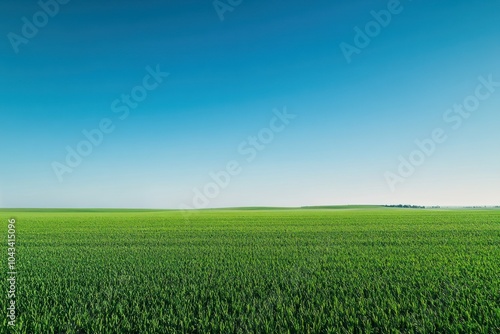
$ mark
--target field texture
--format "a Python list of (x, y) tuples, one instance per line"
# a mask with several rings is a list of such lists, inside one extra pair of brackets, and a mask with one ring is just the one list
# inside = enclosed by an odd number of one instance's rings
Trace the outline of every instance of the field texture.
[[(301, 210), (216, 210), (195, 212), (186, 221), (181, 213), (173, 211), (1, 211), (3, 268), (0, 277), (7, 292), (7, 226), (9, 218), (16, 218), (16, 327), (11, 331), (4, 316), (0, 332), (29, 333), (378, 333), (500, 333), (500, 210), (328, 209)], [(8, 299), (3, 297), (0, 304), (3, 313), (7, 314)]]

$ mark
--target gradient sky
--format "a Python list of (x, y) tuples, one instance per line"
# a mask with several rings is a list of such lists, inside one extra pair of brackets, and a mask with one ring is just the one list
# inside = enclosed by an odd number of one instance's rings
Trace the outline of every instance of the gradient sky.
[[(211, 181), (209, 173), (224, 169), (229, 160), (239, 161), (242, 171), (205, 206), (285, 206), (347, 204), (500, 205), (500, 156), (496, 150), (500, 141), (500, 86), (456, 131), (442, 119), (445, 111), (474, 93), (480, 76), (491, 76), (500, 83), (500, 2), (485, 0), (401, 1), (402, 9), (348, 64), (339, 46), (342, 42), (354, 45), (355, 27), (364, 28), (373, 18), (369, 12), (387, 9), (388, 1), (243, 1), (220, 19), (211, 1), (70, 1), (15, 53), (7, 34), (22, 34), (23, 16), (30, 21), (40, 8), (36, 1), (5, 1), (0, 3), (0, 72), (0, 125), (0, 207), (90, 207), (177, 208), (182, 204), (192, 206), (195, 192)], [(414, 140), (428, 138), (436, 127), (445, 129), (448, 139), (392, 192), (384, 176), (387, 171), (397, 172), (400, 156), (407, 157), (417, 148)], [(97, 128), (102, 118), (112, 119), (115, 129), (60, 183), (52, 167), (54, 161), (65, 163), (67, 146), (74, 148), (85, 138), (81, 131)], [(147, 73), (146, 67), (158, 66), (170, 75), (121, 121), (110, 105), (139, 84)], [(238, 151), (238, 145), (268, 126), (276, 109), (297, 115), (250, 163)]]

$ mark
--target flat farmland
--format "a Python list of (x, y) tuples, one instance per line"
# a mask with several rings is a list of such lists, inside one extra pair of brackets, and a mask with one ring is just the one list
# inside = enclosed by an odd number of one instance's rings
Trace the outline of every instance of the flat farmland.
[[(179, 211), (125, 210), (1, 210), (3, 269), (0, 276), (7, 292), (7, 225), (10, 218), (16, 218), (16, 333), (500, 333), (500, 210), (488, 209), (407, 209), (385, 208), (287, 209), (200, 210), (185, 216)], [(8, 300), (5, 296), (0, 301), (2, 312), (7, 313)], [(7, 318), (3, 317), (2, 332), (8, 332)]]

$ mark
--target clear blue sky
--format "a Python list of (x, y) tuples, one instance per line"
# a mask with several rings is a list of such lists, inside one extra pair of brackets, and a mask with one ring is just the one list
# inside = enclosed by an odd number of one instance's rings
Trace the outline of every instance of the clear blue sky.
[[(370, 41), (346, 60), (341, 45), (355, 46), (356, 26), (363, 31), (374, 18), (370, 12), (387, 10), (389, 1), (244, 1), (219, 16), (211, 1), (69, 1), (45, 24), (37, 1), (19, 0), (0, 3), (0, 94), (0, 207), (120, 207), (177, 208), (181, 205), (193, 207), (197, 188), (205, 197), (204, 187), (212, 181), (209, 173), (223, 170), (230, 161), (239, 162), (240, 172), (202, 204), (206, 207), (347, 204), (500, 205), (500, 156), (496, 150), (500, 141), (500, 87), (496, 87), (459, 125), (458, 113), (446, 114), (446, 110), (474, 95), (482, 77), (500, 82), (500, 1), (402, 1), (388, 23), (370, 37)], [(397, 176), (400, 156), (406, 159), (418, 148), (413, 141), (428, 139), (435, 128), (442, 128), (447, 137), (410, 175), (389, 186), (387, 171)], [(75, 149), (85, 138), (81, 131), (96, 129), (103, 119), (110, 118), (114, 130), (102, 139), (71, 173), (55, 172), (54, 166), (66, 165), (67, 147)], [(295, 116), (249, 162), (237, 147), (250, 152), (248, 137), (260, 134), (283, 108)], [(170, 73), (122, 120), (112, 109), (125, 106), (121, 95), (139, 92), (148, 68)], [(12, 36), (23, 37), (23, 16), (32, 24), (34, 14), (39, 23), (38, 33), (20, 42)], [(479, 90), (483, 95), (490, 91), (485, 86)]]

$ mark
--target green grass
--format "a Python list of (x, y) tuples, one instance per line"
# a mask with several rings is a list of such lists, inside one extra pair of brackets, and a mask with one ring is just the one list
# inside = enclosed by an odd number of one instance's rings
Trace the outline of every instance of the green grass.
[[(0, 211), (3, 229), (2, 238), (3, 269), (0, 275), (1, 281), (6, 283), (7, 241), (7, 219), (16, 217), (17, 303), (16, 333), (500, 333), (500, 210), (425, 210), (374, 208), (339, 210), (317, 209), (255, 210), (211, 210), (194, 212), (187, 218), (177, 211), (64, 210)], [(4, 293), (0, 306), (5, 314), (7, 299)], [(7, 319), (3, 318), (0, 332), (7, 332)]]

